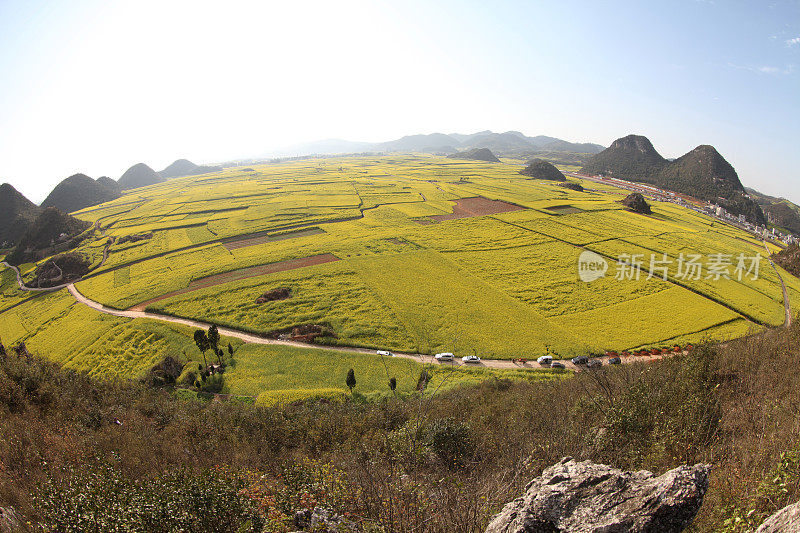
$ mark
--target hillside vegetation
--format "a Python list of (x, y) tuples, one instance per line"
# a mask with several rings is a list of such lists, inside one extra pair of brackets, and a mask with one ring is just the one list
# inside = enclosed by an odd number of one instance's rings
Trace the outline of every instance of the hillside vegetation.
[(170, 394), (170, 388), (152, 389), (140, 382), (99, 381), (7, 347), (0, 359), (0, 505), (15, 507), (32, 523), (54, 531), (116, 530), (158, 532), (188, 529), (223, 531), (293, 531), (295, 511), (319, 504), (371, 530), (481, 531), (501, 506), (521, 493), (527, 481), (564, 456), (610, 464), (624, 469), (662, 472), (681, 464), (712, 463), (711, 484), (692, 532), (748, 532), (767, 515), (800, 497), (800, 436), (796, 422), (799, 412), (794, 398), (800, 379), (794, 370), (800, 345), (800, 329), (730, 342), (726, 347), (703, 346), (692, 353), (656, 362), (588, 372), (562, 382), (532, 384), (496, 380), (471, 388), (414, 396), (369, 404), (347, 394), (342, 403), (297, 402), (293, 405), (262, 407), (238, 403), (183, 401)]
[(41, 208), (54, 207), (65, 213), (69, 213), (116, 199), (121, 195), (118, 187), (111, 187), (99, 181), (94, 180), (83, 174), (76, 174), (67, 178), (58, 184), (43, 202)]
[(41, 212), (19, 239), (14, 249), (5, 259), (12, 264), (19, 264), (40, 259), (56, 253), (56, 247), (63, 245), (62, 251), (73, 247), (79, 243), (71, 242), (82, 233), (93, 225), (90, 222), (78, 219), (62, 212), (54, 207), (48, 207)]
[(30, 224), (34, 221), (41, 211), (40, 208), (31, 202), (8, 183), (3, 183), (0, 187), (0, 247), (4, 247), (2, 243), (11, 244), (15, 244), (18, 239), (23, 235)]

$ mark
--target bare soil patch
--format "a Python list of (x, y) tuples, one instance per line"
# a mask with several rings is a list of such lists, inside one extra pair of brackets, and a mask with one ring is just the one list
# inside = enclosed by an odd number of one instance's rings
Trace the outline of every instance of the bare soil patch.
[(526, 209), (523, 207), (512, 203), (499, 200), (493, 200), (480, 196), (476, 197), (457, 199), (456, 204), (453, 208), (453, 213), (442, 215), (433, 215), (427, 218), (437, 222), (457, 219), (468, 218), (486, 215), (502, 213)]
[(327, 263), (340, 260), (332, 254), (327, 253), (318, 255), (265, 264), (210, 276), (194, 280), (185, 288), (162, 295), (131, 307), (129, 311), (144, 311), (146, 307), (156, 302), (175, 296), (205, 288), (243, 279), (284, 271)]
[(291, 288), (285, 287), (278, 287), (280, 288), (273, 289), (264, 293), (256, 299), (256, 304), (262, 304), (267, 302), (288, 299), (291, 295)]
[(243, 239), (235, 238), (231, 240), (226, 240), (221, 243), (226, 249), (231, 250), (283, 240), (325, 233), (321, 228), (315, 227), (277, 234), (264, 233), (262, 234), (255, 234)]

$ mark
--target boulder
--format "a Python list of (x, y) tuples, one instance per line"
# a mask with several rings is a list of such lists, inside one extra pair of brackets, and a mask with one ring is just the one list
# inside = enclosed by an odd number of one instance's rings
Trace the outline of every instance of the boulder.
[(15, 533), (23, 531), (21, 518), (14, 508), (10, 507), (0, 507), (0, 533)]
[(659, 476), (647, 471), (629, 472), (588, 461), (578, 462), (570, 458), (564, 458), (557, 464), (548, 468), (527, 486), (525, 494), (506, 505), (486, 529), (486, 533), (547, 533), (654, 532), (665, 533), (680, 532), (691, 523), (699, 509), (708, 486), (709, 465), (681, 466)]
[(785, 507), (769, 517), (756, 531), (756, 533), (787, 533), (800, 532), (800, 501)]
[(320, 506), (309, 509), (303, 509), (295, 513), (294, 524), (299, 530), (307, 530), (317, 532), (332, 533), (349, 532), (356, 531), (356, 525), (352, 522), (328, 509)]

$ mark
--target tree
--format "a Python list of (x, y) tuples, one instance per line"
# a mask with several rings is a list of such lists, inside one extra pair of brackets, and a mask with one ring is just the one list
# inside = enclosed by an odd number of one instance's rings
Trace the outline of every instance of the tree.
[(204, 362), (204, 367), (207, 367), (207, 363), (205, 353), (210, 347), (208, 338), (205, 331), (201, 330), (196, 330), (194, 334), (194, 340), (198, 348), (201, 352), (203, 356)]
[(389, 387), (393, 393), (396, 389), (397, 385), (397, 381), (395, 377), (391, 377), (389, 381)]
[(232, 357), (234, 351), (232, 346), (229, 342), (227, 347), (229, 356)]
[(209, 343), (209, 347), (216, 353), (218, 349), (218, 345), (220, 340), (220, 337), (218, 329), (216, 325), (211, 325), (208, 330), (208, 334), (207, 335)]
[(346, 384), (350, 390), (351, 394), (356, 384), (356, 380), (354, 372), (355, 371), (351, 368), (348, 372), (346, 378)]

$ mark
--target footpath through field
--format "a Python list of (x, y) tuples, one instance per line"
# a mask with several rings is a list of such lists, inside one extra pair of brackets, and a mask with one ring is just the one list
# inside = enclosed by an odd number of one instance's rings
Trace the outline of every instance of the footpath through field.
[(770, 264), (781, 282), (782, 288), (785, 312), (785, 318), (784, 327), (790, 327), (792, 320), (792, 316), (787, 288), (781, 275), (771, 258), (772, 254), (769, 249), (765, 239), (763, 242)]

